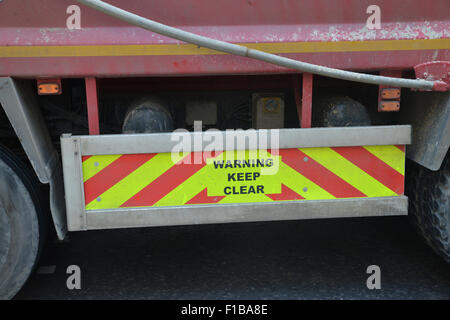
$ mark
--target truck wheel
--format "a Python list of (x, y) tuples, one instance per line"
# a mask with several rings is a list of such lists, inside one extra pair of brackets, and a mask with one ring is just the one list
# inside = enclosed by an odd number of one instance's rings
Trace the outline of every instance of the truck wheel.
[(39, 196), (39, 183), (25, 164), (7, 149), (0, 145), (0, 299), (10, 299), (19, 291), (29, 276), (37, 260), (43, 241), (44, 218), (43, 220)]
[(439, 171), (434, 172), (416, 164), (411, 164), (411, 173), (408, 179), (409, 184), (410, 214), (412, 221), (417, 227), (420, 233), (432, 248), (450, 264), (450, 249), (449, 245), (450, 231), (450, 168), (449, 153), (447, 155)]

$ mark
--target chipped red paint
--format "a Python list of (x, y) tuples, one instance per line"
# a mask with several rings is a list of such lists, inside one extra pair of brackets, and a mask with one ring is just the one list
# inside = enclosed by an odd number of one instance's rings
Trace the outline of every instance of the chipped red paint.
[(450, 61), (435, 61), (433, 62), (429, 62), (418, 65), (414, 67), (415, 72), (417, 78), (429, 80), (434, 80), (436, 81), (435, 85), (433, 89), (436, 91), (446, 91), (450, 89)]
[[(425, 2), (421, 0), (392, 1), (388, 0), (313, 0), (307, 1), (289, 0), (283, 1), (255, 0), (193, 0), (189, 1), (167, 0), (107, 0), (111, 4), (160, 22), (213, 38), (236, 43), (247, 43), (322, 42), (390, 40), (450, 39), (449, 17), (450, 7), (448, 0), (436, 0)], [(177, 44), (181, 42), (132, 26), (89, 8), (81, 6), (81, 30), (67, 30), (66, 25), (66, 8), (74, 3), (69, 0), (43, 0), (37, 1), (16, 0), (0, 2), (0, 46), (78, 46), (107, 45), (158, 45)], [(161, 55), (163, 56), (35, 57), (22, 58), (18, 57), (0, 58), (0, 76), (33, 77), (140, 76), (240, 74), (279, 73), (290, 71), (279, 67), (246, 58), (227, 55)], [(281, 54), (288, 57), (316, 64), (351, 70), (411, 69), (418, 64), (431, 61), (450, 60), (450, 48), (441, 49), (343, 52), (310, 52)], [(368, 30), (365, 24), (368, 17), (366, 10), (372, 3), (380, 6), (382, 14), (381, 30)]]

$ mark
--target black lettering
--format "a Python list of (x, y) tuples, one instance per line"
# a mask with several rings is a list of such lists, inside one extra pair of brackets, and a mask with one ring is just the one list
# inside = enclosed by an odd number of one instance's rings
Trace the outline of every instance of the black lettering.
[(236, 181), (235, 176), (236, 173), (228, 173), (228, 181)]
[(260, 173), (258, 172), (254, 172), (253, 175), (253, 180), (256, 180), (256, 178), (260, 177)]
[(262, 166), (260, 167), (264, 167), (264, 161), (260, 159), (255, 160), (257, 161), (257, 167)]
[(220, 168), (218, 167), (223, 168), (223, 161), (214, 161), (214, 165), (215, 169)]
[(231, 194), (231, 191), (226, 191), (232, 189), (229, 187), (225, 187), (224, 190), (224, 194), (228, 195)]
[(257, 188), (257, 193), (264, 193), (264, 186), (260, 185), (258, 185)]
[(236, 168), (237, 167), (241, 168), (241, 161), (239, 160), (234, 160), (234, 167)]
[(240, 172), (242, 173), (238, 173), (237, 176), (237, 181), (244, 181), (244, 173)]

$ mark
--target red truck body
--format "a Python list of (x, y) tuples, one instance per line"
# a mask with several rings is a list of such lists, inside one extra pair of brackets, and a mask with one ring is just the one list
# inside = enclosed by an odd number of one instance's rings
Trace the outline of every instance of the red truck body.
[[(400, 1), (382, 0), (325, 0), (305, 1), (289, 0), (281, 1), (259, 0), (192, 0), (188, 1), (168, 0), (136, 0), (124, 1), (112, 0), (108, 3), (150, 19), (215, 39), (239, 44), (311, 63), (349, 70), (406, 70), (425, 62), (450, 60), (450, 2), (446, 0), (404, 0)], [(198, 47), (143, 30), (84, 6), (80, 5), (80, 15), (81, 29), (69, 29), (65, 23), (71, 15), (66, 9), (77, 2), (67, 0), (8, 0), (0, 2), (0, 76), (27, 77), (77, 77), (94, 76), (99, 77), (246, 74), (273, 73), (288, 72), (284, 68), (246, 58), (233, 56)], [(380, 7), (381, 29), (369, 30), (365, 22), (372, 15), (366, 11), (371, 4)]]

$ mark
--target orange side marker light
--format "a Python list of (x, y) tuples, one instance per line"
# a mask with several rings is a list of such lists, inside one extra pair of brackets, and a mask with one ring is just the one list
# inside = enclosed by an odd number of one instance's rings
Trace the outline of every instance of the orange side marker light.
[(58, 95), (62, 94), (62, 90), (61, 81), (60, 79), (41, 79), (37, 81), (38, 95)]

